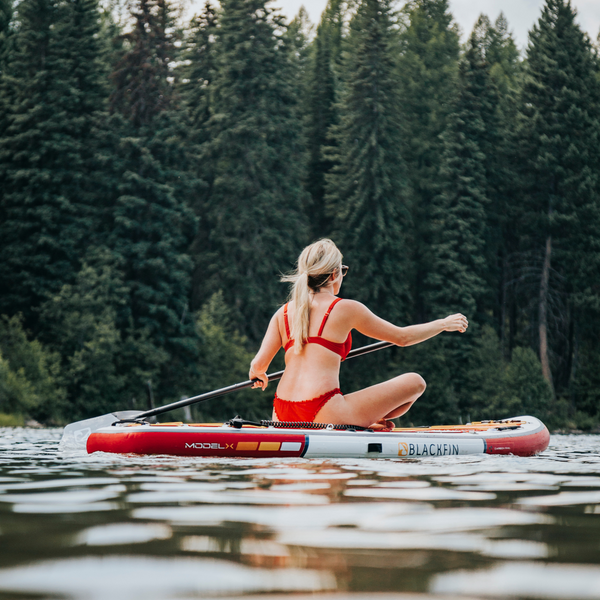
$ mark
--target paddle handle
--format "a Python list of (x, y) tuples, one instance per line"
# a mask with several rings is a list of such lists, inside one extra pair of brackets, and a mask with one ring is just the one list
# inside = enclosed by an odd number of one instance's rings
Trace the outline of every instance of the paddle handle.
[[(156, 408), (143, 412), (136, 416), (136, 419), (142, 419), (154, 416), (193, 404), (198, 403), (236, 391), (251, 387), (256, 380), (248, 380), (239, 383), (192, 397), (183, 399), (165, 406)], [(349, 351), (346, 360), (396, 345), (390, 342), (381, 341)], [(269, 382), (278, 380), (284, 375), (284, 370), (267, 375)]]

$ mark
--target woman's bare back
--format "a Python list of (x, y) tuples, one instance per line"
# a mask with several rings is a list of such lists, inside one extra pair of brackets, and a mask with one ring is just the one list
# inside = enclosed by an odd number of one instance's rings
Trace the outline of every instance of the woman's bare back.
[[(306, 343), (298, 355), (292, 346), (285, 355), (286, 367), (285, 372), (278, 386), (278, 395), (286, 400), (295, 401), (307, 400), (318, 396), (339, 386), (339, 371), (341, 359), (340, 355), (316, 343)], [(338, 344), (345, 342), (350, 332), (348, 321), (344, 318), (346, 312), (343, 299), (335, 305), (328, 317), (321, 337)], [(309, 337), (317, 336), (325, 315), (336, 297), (330, 294), (314, 294), (311, 303), (310, 314)], [(278, 325), (284, 347), (289, 340), (286, 330), (283, 309), (278, 314)], [(294, 319), (294, 304), (290, 302), (287, 309), (288, 319)]]

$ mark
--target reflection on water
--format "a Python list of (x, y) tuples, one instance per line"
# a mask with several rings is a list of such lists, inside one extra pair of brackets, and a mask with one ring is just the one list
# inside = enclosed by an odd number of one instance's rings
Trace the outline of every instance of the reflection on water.
[(58, 451), (59, 430), (0, 429), (0, 598), (162, 599), (263, 597), (267, 599), (372, 598), (376, 591), (380, 600), (422, 600), (472, 598), (600, 599), (600, 436), (553, 436), (549, 450), (539, 457), (475, 456), (387, 460), (219, 459), (123, 456)]

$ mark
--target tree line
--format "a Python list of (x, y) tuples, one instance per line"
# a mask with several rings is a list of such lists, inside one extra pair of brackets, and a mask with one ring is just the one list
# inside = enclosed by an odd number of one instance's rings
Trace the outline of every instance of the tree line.
[[(342, 388), (348, 392), (410, 369), (423, 374), (429, 388), (404, 421), (425, 424), (535, 414), (551, 425), (590, 429), (599, 423), (600, 225), (600, 65), (597, 49), (575, 22), (576, 13), (568, 0), (547, 0), (522, 56), (502, 13), (494, 22), (482, 14), (463, 45), (446, 0), (330, 0), (316, 28), (303, 10), (289, 23), (266, 0), (222, 0), (218, 9), (209, 2), (187, 23), (168, 0), (132, 0), (125, 15), (94, 0), (0, 0), (0, 412), (7, 424), (28, 416), (47, 423), (60, 423), (124, 408), (144, 408), (243, 380), (270, 317), (287, 295), (278, 275), (290, 269), (302, 246), (319, 237), (332, 237), (351, 268), (341, 294), (362, 301), (382, 317), (402, 325), (464, 312), (472, 324), (464, 336), (446, 334), (418, 346), (384, 351), (342, 366)], [(194, 408), (196, 419), (269, 416), (272, 393), (246, 392)]]

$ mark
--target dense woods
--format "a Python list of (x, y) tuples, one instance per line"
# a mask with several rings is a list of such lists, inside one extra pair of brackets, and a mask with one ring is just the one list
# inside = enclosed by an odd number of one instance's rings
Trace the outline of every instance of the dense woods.
[[(318, 26), (310, 25), (303, 9), (290, 23), (266, 0), (222, 0), (218, 7), (209, 2), (186, 24), (169, 0), (133, 0), (124, 19), (92, 0), (0, 0), (0, 425), (31, 418), (53, 425), (120, 409), (148, 407), (244, 380), (269, 318), (288, 294), (278, 275), (289, 270), (302, 247), (320, 236), (335, 239), (351, 269), (340, 295), (362, 301), (382, 317), (404, 326), (463, 311), (472, 325), (464, 336), (445, 334), (415, 347), (385, 350), (341, 366), (342, 390), (351, 391), (410, 369), (424, 375), (428, 390), (402, 422), (428, 424), (535, 414), (552, 427), (591, 429), (600, 424), (600, 83), (599, 51), (575, 22), (575, 11), (567, 0), (548, 0), (520, 55), (504, 16), (481, 16), (463, 44), (446, 0), (330, 0)], [(267, 418), (273, 390), (239, 393), (191, 409), (195, 419)]]

